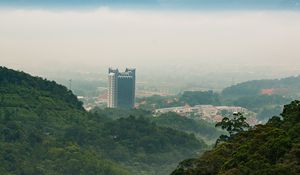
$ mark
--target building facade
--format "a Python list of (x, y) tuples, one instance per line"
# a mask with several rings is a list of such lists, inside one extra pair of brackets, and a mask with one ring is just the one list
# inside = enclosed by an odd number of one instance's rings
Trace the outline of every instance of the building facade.
[(135, 102), (135, 90), (136, 70), (134, 69), (130, 69), (126, 68), (125, 72), (121, 72), (120, 73), (118, 69), (115, 69), (109, 68), (108, 77), (108, 105), (106, 105), (110, 108), (134, 108)]

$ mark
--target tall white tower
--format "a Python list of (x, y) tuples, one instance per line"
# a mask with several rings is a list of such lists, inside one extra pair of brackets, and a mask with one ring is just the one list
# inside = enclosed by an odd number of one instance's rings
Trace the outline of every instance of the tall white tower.
[(128, 108), (126, 109), (134, 108), (135, 102), (135, 83), (136, 75), (135, 77), (136, 70), (134, 69), (126, 69), (125, 72), (121, 72), (120, 73), (118, 69), (115, 69), (109, 68), (108, 75), (108, 102), (107, 107), (110, 108)]
[(118, 97), (117, 86), (118, 80), (117, 82), (117, 77), (116, 73), (111, 72), (110, 74), (109, 72), (108, 79), (109, 82), (108, 83), (109, 88), (108, 86), (108, 106), (109, 108), (113, 108), (117, 107), (117, 99)]

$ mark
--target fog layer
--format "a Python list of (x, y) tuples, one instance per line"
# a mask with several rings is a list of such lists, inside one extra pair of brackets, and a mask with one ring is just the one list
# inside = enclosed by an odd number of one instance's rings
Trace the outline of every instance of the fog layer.
[(142, 10), (119, 10), (107, 8), (101, 8), (94, 10), (65, 10), (61, 11), (45, 10), (27, 10), (13, 9), (0, 11), (0, 64), (10, 67), (27, 70), (45, 70), (76, 69), (95, 70), (112, 66), (126, 66), (142, 68), (175, 68), (178, 72), (182, 68), (199, 67), (199, 71), (210, 70), (217, 70), (239, 66), (268, 66), (274, 68), (285, 66), (295, 68), (299, 62), (300, 48), (300, 12), (294, 11), (180, 11)]

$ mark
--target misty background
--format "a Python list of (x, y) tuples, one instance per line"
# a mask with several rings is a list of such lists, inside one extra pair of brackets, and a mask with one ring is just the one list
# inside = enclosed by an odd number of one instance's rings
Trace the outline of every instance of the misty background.
[(151, 0), (145, 1), (32, 1), (2, 0), (0, 4), (0, 61), (1, 65), (60, 81), (62, 83), (67, 84), (69, 79), (73, 80), (100, 81), (106, 82), (107, 67), (118, 67), (122, 69), (126, 67), (136, 67), (138, 74), (138, 85), (178, 87), (178, 91), (185, 89), (209, 89), (220, 90), (225, 87), (240, 82), (253, 79), (276, 78), (298, 75), (300, 71), (299, 57), (300, 53), (300, 14), (299, 0), (284, 0), (240, 1), (236, 0), (224, 1), (217, 0), (213, 1), (170, 1), (166, 0), (156, 1)]

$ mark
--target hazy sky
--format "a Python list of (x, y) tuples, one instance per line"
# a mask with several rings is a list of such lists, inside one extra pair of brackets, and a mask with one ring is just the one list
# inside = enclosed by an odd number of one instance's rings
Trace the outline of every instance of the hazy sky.
[[(26, 6), (10, 5), (3, 5), (0, 9), (0, 64), (14, 68), (28, 70), (33, 68), (43, 70), (84, 67), (86, 69), (104, 68), (109, 66), (150, 67), (178, 66), (187, 68), (199, 66), (204, 69), (214, 67), (217, 71), (221, 67), (229, 67), (233, 64), (242, 66), (257, 65), (267, 65), (275, 68), (282, 65), (294, 67), (300, 64), (300, 11), (295, 9), (298, 5), (298, 0), (288, 1), (293, 3), (293, 8), (276, 9), (270, 8), (210, 9), (176, 9), (168, 8), (164, 9), (156, 8), (117, 8), (109, 5), (90, 8), (61, 8), (56, 4), (52, 4), (51, 8), (44, 4), (33, 5), (36, 0)], [(9, 1), (2, 1), (3, 4)], [(262, 2), (272, 2), (266, 0)]]
[(29, 8), (33, 7), (52, 8), (87, 8), (85, 7), (92, 8), (99, 6), (108, 6), (125, 8), (152, 8), (169, 9), (167, 8), (176, 9), (239, 9), (300, 9), (300, 5), (299, 0), (1, 0), (0, 5), (7, 7), (16, 7)]

